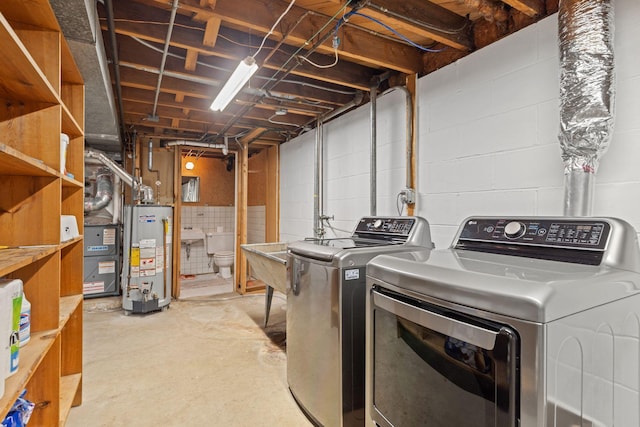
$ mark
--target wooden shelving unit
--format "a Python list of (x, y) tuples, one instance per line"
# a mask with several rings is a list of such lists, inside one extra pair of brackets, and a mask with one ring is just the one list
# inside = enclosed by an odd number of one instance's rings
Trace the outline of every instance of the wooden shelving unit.
[[(81, 236), (83, 232), (84, 122), (84, 84), (48, 0), (2, 0), (0, 7), (0, 101), (0, 244), (11, 247), (0, 251), (0, 277), (22, 279), (24, 291), (32, 305), (31, 341), (21, 349), (18, 372), (6, 380), (4, 396), (0, 400), (0, 417), (4, 417), (23, 389), (27, 389), (27, 399), (37, 404), (29, 424), (47, 426), (64, 425), (70, 408), (82, 402), (82, 324), (83, 236), (60, 243), (60, 215), (75, 215)], [(70, 143), (67, 150), (66, 169), (70, 175), (60, 170), (61, 156), (60, 133), (69, 135)]]

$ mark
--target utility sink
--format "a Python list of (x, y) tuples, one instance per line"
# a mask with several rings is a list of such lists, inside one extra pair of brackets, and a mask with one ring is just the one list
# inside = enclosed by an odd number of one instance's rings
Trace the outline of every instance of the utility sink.
[(189, 245), (195, 243), (199, 241), (204, 241), (205, 237), (205, 234), (202, 229), (198, 228), (186, 227), (182, 227), (180, 237), (182, 243)]
[(287, 243), (278, 242), (276, 243), (243, 244), (241, 247), (249, 263), (252, 268), (253, 274), (257, 279), (261, 280), (270, 286), (281, 292), (286, 293), (286, 283)]

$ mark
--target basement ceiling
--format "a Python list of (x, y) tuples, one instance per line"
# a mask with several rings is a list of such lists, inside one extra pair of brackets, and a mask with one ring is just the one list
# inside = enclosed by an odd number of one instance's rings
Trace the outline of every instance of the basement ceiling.
[[(401, 0), (348, 1), (344, 0), (296, 0), (269, 35), (270, 30), (290, 5), (291, 1), (267, 0), (106, 0), (97, 7), (121, 129), (122, 141), (130, 145), (134, 135), (159, 141), (186, 140), (220, 144), (225, 136), (250, 142), (255, 149), (283, 142), (315, 127), (318, 119), (337, 114), (367, 101), (372, 87), (382, 90), (405, 82), (407, 76), (428, 74), (541, 19), (557, 11), (557, 0)], [(211, 112), (209, 106), (238, 63), (247, 56), (254, 56), (260, 68), (232, 103), (222, 112)]]

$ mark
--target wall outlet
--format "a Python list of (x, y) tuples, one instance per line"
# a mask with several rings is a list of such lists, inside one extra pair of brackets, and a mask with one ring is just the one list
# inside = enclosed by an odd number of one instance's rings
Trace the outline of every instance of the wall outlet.
[(402, 203), (409, 205), (410, 204), (414, 204), (415, 202), (415, 193), (414, 189), (410, 188), (406, 188), (400, 191)]

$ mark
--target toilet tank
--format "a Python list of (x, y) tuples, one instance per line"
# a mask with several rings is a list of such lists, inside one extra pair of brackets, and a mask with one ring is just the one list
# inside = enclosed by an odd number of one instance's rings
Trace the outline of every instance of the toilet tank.
[(206, 234), (206, 246), (207, 252), (209, 255), (225, 251), (234, 251), (234, 232), (210, 232)]

